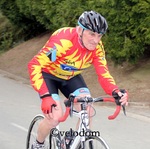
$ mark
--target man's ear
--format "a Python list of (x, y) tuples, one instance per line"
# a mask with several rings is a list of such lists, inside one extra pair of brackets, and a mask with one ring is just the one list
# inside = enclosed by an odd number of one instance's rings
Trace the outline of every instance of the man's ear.
[(79, 26), (77, 26), (77, 30), (78, 36), (81, 36), (82, 34), (82, 28)]

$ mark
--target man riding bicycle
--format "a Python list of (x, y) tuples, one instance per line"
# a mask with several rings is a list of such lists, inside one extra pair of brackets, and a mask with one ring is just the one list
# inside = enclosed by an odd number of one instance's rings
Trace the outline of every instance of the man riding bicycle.
[(44, 145), (44, 141), (46, 137), (49, 133), (51, 129), (58, 125), (58, 120), (62, 115), (62, 108), (60, 102), (60, 97), (58, 91), (59, 89), (65, 97), (68, 98), (69, 94), (72, 93), (77, 96), (90, 96), (90, 92), (82, 76), (80, 73), (92, 65), (94, 65), (98, 78), (99, 83), (107, 94), (112, 95), (116, 94), (116, 95), (121, 97), (120, 101), (121, 105), (127, 105), (127, 100), (128, 98), (127, 93), (123, 93), (120, 91), (113, 78), (110, 74), (107, 65), (104, 48), (101, 39), (106, 32), (108, 26), (105, 18), (100, 14), (94, 11), (86, 11), (78, 18), (78, 27), (66, 27), (59, 29), (53, 33), (47, 42), (37, 55), (35, 55), (28, 65), (31, 83), (34, 89), (39, 93), (41, 100), (41, 109), (45, 117), (40, 124), (38, 129), (36, 141), (32, 144), (32, 149), (42, 149)]

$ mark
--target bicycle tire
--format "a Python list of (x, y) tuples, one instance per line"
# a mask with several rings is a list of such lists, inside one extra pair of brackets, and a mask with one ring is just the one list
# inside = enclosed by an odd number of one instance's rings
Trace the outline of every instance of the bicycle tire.
[[(91, 136), (87, 138), (85, 142), (85, 149), (110, 149), (108, 145), (102, 137), (95, 136)], [(79, 149), (81, 149), (81, 143), (78, 148)]]
[[(39, 115), (35, 116), (33, 120), (32, 120), (30, 125), (28, 131), (26, 142), (26, 149), (31, 149), (32, 142), (33, 143), (36, 139), (37, 135), (37, 131), (39, 124), (41, 121), (42, 119), (43, 121), (44, 117), (43, 115)], [(50, 149), (49, 144), (50, 144), (49, 139), (50, 138), (46, 139), (44, 145), (45, 143), (45, 148), (43, 149)]]

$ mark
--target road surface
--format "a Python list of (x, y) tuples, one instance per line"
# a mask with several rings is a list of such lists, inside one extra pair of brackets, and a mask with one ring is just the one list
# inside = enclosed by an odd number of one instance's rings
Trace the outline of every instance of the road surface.
[[(0, 75), (0, 119), (1, 117), (0, 126), (0, 149), (26, 149), (25, 147), (27, 131), (30, 123), (32, 119), (36, 114), (41, 113), (40, 108), (40, 101), (37, 93), (28, 85), (18, 81), (8, 78), (1, 74)], [(118, 118), (110, 122), (107, 118), (108, 115), (112, 114), (114, 109), (105, 106), (101, 106), (97, 105), (96, 108), (97, 113), (93, 121), (93, 129), (99, 131), (101, 136), (105, 139), (112, 149), (150, 149), (150, 118), (142, 118), (135, 114), (127, 113), (126, 117), (121, 113)], [(73, 126), (75, 126), (76, 119), (69, 118), (66, 122), (61, 124), (60, 127), (64, 131)]]

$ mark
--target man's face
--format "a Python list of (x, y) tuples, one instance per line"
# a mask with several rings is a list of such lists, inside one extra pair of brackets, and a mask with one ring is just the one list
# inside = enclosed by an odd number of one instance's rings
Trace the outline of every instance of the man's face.
[(102, 36), (102, 34), (98, 34), (97, 32), (93, 32), (89, 30), (84, 30), (82, 37), (82, 41), (85, 47), (89, 50), (94, 50), (100, 41)]

